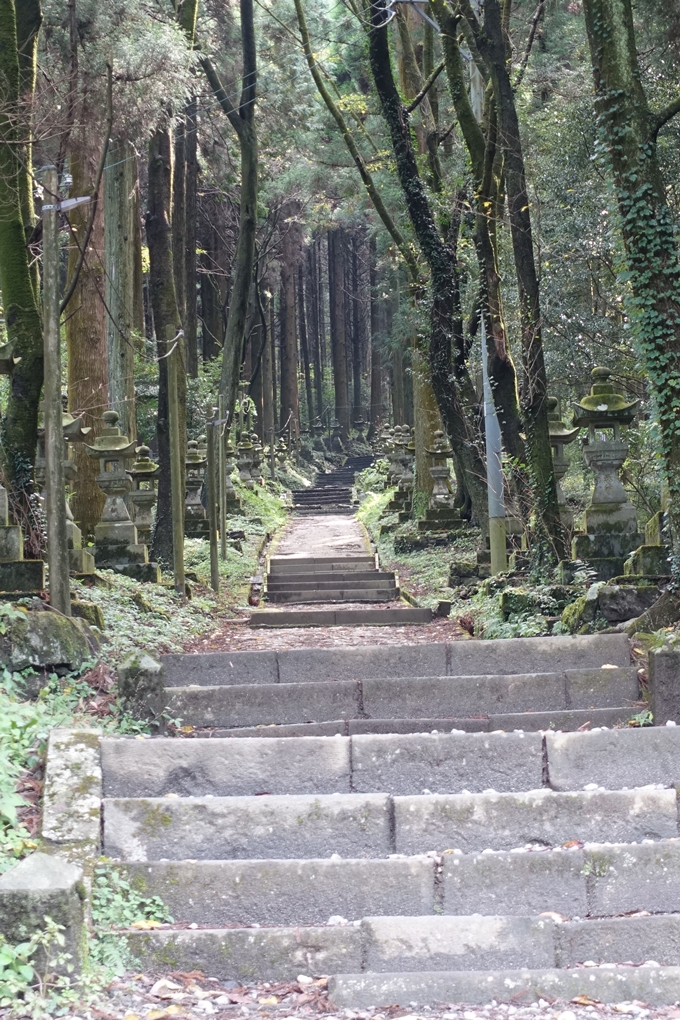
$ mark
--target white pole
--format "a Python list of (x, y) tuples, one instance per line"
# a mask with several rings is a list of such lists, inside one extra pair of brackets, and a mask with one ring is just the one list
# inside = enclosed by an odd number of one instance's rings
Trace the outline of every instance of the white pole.
[[(488, 357), (486, 341), (486, 308), (481, 308), (481, 336), (487, 479), (489, 524), (489, 536), (491, 560), (491, 573), (496, 574), (506, 570), (507, 564), (501, 433), (488, 374)], [(483, 122), (484, 81), (475, 63), (470, 61), (470, 95), (473, 112), (478, 122)]]

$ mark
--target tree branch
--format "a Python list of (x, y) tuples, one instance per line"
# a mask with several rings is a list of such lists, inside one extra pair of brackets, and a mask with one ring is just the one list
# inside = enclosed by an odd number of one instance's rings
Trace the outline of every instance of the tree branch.
[(104, 141), (94, 182), (88, 222), (76, 266), (60, 305), (60, 316), (64, 312), (74, 294), (85, 259), (94, 224), (97, 209), (98, 197), (111, 136), (113, 123), (112, 73), (111, 65), (107, 64), (107, 115)]
[(214, 94), (219, 104), (239, 137), (242, 131), (242, 126), (238, 111), (232, 104), (217, 72), (209, 57), (201, 55), (199, 59)]
[(545, 4), (546, 0), (539, 0), (533, 19), (524, 55), (518, 71), (516, 79), (513, 85), (513, 91), (517, 91), (526, 71), (538, 27), (545, 9)]
[(424, 84), (421, 90), (405, 108), (405, 112), (409, 114), (415, 110), (429, 91), (446, 65), (443, 60), (433, 71)]
[(658, 113), (654, 115), (652, 133), (652, 138), (655, 139), (660, 129), (669, 121), (680, 112), (680, 95)]

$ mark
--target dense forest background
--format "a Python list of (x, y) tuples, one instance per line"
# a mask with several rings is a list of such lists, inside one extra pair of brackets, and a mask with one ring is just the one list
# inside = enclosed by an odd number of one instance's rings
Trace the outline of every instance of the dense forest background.
[[(659, 350), (676, 348), (657, 321), (656, 354), (643, 321), (648, 294), (641, 289), (616, 160), (615, 114), (596, 104), (593, 74), (597, 46), (604, 55), (598, 80), (614, 95), (605, 37), (634, 40), (634, 77), (650, 109), (666, 111), (650, 135), (666, 207), (650, 206), (657, 221), (668, 214), (673, 228), (679, 212), (680, 126), (676, 120), (680, 6), (668, 0), (587, 0), (489, 0), (478, 10), (466, 2), (361, 4), (361, 0), (127, 0), (0, 0), (0, 276), (6, 333), (20, 358), (2, 401), (5, 475), (18, 509), (35, 452), (41, 387), (40, 258), (41, 167), (52, 162), (60, 172), (60, 197), (94, 197), (62, 215), (62, 314), (69, 410), (98, 432), (105, 408), (118, 411), (122, 432), (147, 444), (167, 467), (167, 357), (179, 358), (184, 437), (197, 438), (220, 391), (232, 416), (245, 395), (252, 399), (253, 426), (265, 444), (274, 434), (307, 432), (316, 420), (349, 434), (358, 419), (370, 422), (369, 439), (386, 423), (415, 425), (418, 487), (431, 486), (424, 453), (442, 425), (453, 443), (460, 504), (484, 525), (481, 322), (489, 339), (489, 366), (511, 482), (558, 558), (563, 552), (547, 438), (546, 393), (558, 397), (562, 414), (589, 389), (594, 365), (611, 367), (618, 389), (641, 402), (625, 479), (649, 515), (658, 510), (663, 470), (673, 493), (674, 438), (658, 399), (670, 377), (651, 371)], [(76, 447), (78, 474), (72, 508), (85, 534), (91, 534), (102, 504), (94, 461)], [(168, 560), (169, 470), (161, 473), (156, 554)], [(678, 289), (671, 265), (667, 296)]]

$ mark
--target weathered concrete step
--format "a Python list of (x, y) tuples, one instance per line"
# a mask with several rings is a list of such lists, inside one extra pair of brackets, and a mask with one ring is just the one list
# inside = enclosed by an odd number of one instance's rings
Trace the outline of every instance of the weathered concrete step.
[(326, 507), (293, 507), (292, 511), (294, 516), (316, 516), (328, 514), (337, 515), (354, 515), (357, 506), (351, 505), (341, 506), (336, 504)]
[(328, 926), (184, 930), (128, 931), (125, 936), (130, 949), (145, 971), (202, 971), (222, 979), (283, 981), (294, 980), (301, 971), (312, 974), (360, 972), (384, 973), (521, 967), (540, 968), (572, 968), (585, 961), (604, 963), (656, 961), (661, 966), (675, 966), (680, 935), (680, 914), (645, 917), (617, 918), (558, 923), (547, 917), (418, 916), (378, 916), (347, 924)]
[(332, 916), (341, 916), (351, 921), (370, 914), (413, 915), (430, 914), (434, 912), (435, 861), (427, 856), (406, 859), (207, 861), (120, 863), (108, 865), (129, 879), (136, 890), (150, 896), (161, 896), (174, 920), (216, 926), (261, 924), (272, 925), (325, 925)]
[[(546, 733), (544, 756), (543, 735), (538, 732), (367, 734), (348, 736), (253, 737), (245, 745), (223, 738), (180, 740), (169, 738), (140, 739), (111, 737), (101, 739), (103, 789), (105, 797), (221, 796), (250, 796), (272, 794), (387, 793), (395, 795), (420, 795), (426, 786), (433, 793), (480, 793), (486, 790), (517, 793), (546, 785), (559, 792), (573, 791), (593, 783), (614, 790), (658, 783), (673, 788), (680, 780), (680, 729), (654, 728), (574, 733), (573, 738), (562, 742), (559, 734)], [(608, 749), (608, 760), (602, 764), (598, 752)], [(569, 785), (568, 777), (576, 773), (578, 781)]]
[(278, 575), (267, 575), (267, 584), (268, 590), (279, 590), (293, 588), (297, 589), (310, 588), (328, 588), (372, 586), (376, 587), (387, 586), (394, 586), (396, 576), (391, 572), (358, 572), (316, 575), (312, 574)]
[(424, 707), (442, 718), (474, 716), (480, 714), (521, 713), (546, 707), (558, 712), (578, 708), (619, 707), (627, 701), (633, 703), (638, 695), (637, 673), (633, 668), (612, 670), (570, 670), (563, 673), (481, 677), (456, 677), (348, 680), (296, 683), (172, 687), (166, 688), (167, 706), (173, 717), (195, 726), (241, 727), (261, 724), (323, 722), (344, 718), (400, 718), (411, 720), (422, 717)]
[(375, 734), (448, 733), (454, 730), (468, 733), (522, 730), (529, 733), (546, 730), (576, 731), (582, 726), (601, 727), (625, 726), (627, 722), (638, 709), (626, 705), (617, 708), (568, 710), (551, 712), (533, 712), (491, 715), (468, 718), (398, 719), (342, 719), (322, 723), (274, 724), (215, 730), (214, 737), (287, 737), (349, 735), (368, 733)]
[[(528, 667), (537, 674), (567, 669), (596, 668), (609, 664), (621, 667), (630, 666), (630, 646), (627, 637), (621, 634), (506, 639), (487, 641), (472, 639), (446, 643), (360, 646), (339, 648), (309, 648), (279, 651), (252, 651), (165, 655), (161, 657), (168, 686), (181, 686), (193, 683), (214, 684), (284, 683), (327, 680), (360, 679), (370, 677), (474, 676), (489, 674), (525, 674)], [(342, 562), (343, 571), (348, 560), (325, 559), (315, 561), (305, 559), (304, 563), (319, 562), (323, 571), (335, 569), (329, 564)], [(358, 557), (362, 560), (361, 570), (371, 569), (375, 557)], [(301, 564), (303, 558), (279, 558), (280, 562)], [(473, 716), (480, 713), (476, 707)]]
[(394, 974), (367, 973), (334, 975), (329, 981), (329, 998), (336, 1007), (359, 1008), (389, 1004), (409, 1006), (459, 1002), (473, 1004), (496, 1002), (510, 1002), (516, 1005), (540, 1000), (570, 1000), (580, 995), (606, 1003), (638, 1000), (653, 1006), (676, 1003), (680, 997), (680, 967), (634, 967), (617, 966), (609, 968), (594, 968), (522, 970), (452, 971)]
[(256, 610), (251, 613), (249, 624), (252, 628), (265, 627), (360, 626), (399, 626), (428, 623), (432, 621), (432, 612), (429, 608), (405, 607), (382, 609), (365, 609), (293, 610)]
[(321, 590), (317, 589), (298, 589), (292, 583), (289, 589), (274, 591), (268, 591), (266, 597), (268, 602), (277, 603), (347, 602), (363, 602), (390, 601), (399, 597), (399, 589), (395, 587), (373, 586), (367, 584), (362, 587), (341, 589), (325, 588)]
[(376, 557), (370, 553), (348, 556), (315, 557), (295, 556), (270, 556), (268, 562), (268, 572), (277, 573), (329, 571), (368, 570), (376, 567)]
[(394, 852), (409, 855), (459, 848), (468, 854), (483, 849), (508, 850), (528, 844), (559, 846), (571, 840), (629, 842), (646, 839), (659, 840), (678, 835), (676, 791), (647, 787), (629, 791), (586, 791), (575, 793), (557, 793), (543, 789), (519, 793), (448, 794), (392, 797), (382, 794), (280, 795), (268, 796), (104, 799), (103, 806), (104, 853), (108, 856), (130, 860), (270, 858), (289, 859), (338, 855), (342, 857), (385, 857)]
[(659, 913), (680, 912), (680, 841), (674, 837), (663, 841), (638, 844), (591, 844), (541, 851), (464, 854), (444, 854), (441, 881), (442, 911), (446, 914), (530, 915), (553, 911), (567, 917), (602, 917), (644, 911)]
[(272, 794), (387, 793), (403, 795), (420, 794), (425, 786), (438, 793), (481, 792), (492, 787), (500, 791), (514, 792), (541, 787), (543, 767), (542, 734), (504, 733), (477, 734), (460, 733), (389, 736), (254, 738), (243, 744), (228, 739), (202, 738), (183, 740), (168, 738), (146, 739), (106, 737), (100, 741), (104, 797), (217, 796), (221, 797)]
[(365, 570), (314, 572), (305, 573), (305, 572), (290, 574), (271, 573), (267, 575), (268, 584), (313, 583), (333, 582), (337, 583), (347, 580), (353, 581), (374, 580), (395, 580), (395, 573), (391, 571), (384, 571), (373, 568), (369, 570)]

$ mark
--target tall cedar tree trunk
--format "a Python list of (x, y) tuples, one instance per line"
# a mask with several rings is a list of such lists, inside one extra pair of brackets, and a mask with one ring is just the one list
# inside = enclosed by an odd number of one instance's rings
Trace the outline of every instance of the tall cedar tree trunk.
[(277, 417), (278, 395), (278, 379), (276, 355), (276, 323), (275, 302), (273, 296), (269, 300), (269, 315), (270, 319), (269, 326), (270, 368), (272, 379), (272, 423), (274, 428), (278, 429), (281, 420)]
[(256, 47), (253, 14), (253, 0), (240, 0), (241, 34), (243, 65), (243, 85), (238, 109), (234, 108), (224, 87), (210, 60), (204, 57), (200, 60), (215, 95), (238, 137), (241, 157), (241, 184), (239, 230), (234, 261), (233, 279), (225, 337), (220, 388), (225, 397), (226, 408), (232, 414), (236, 402), (254, 261), (257, 218), (258, 172), (258, 145), (254, 119), (257, 81)]
[(153, 548), (154, 558), (167, 565), (172, 563), (173, 556), (168, 391), (167, 355), (171, 349), (167, 341), (168, 336), (177, 337), (178, 363), (178, 392), (180, 427), (180, 450), (186, 450), (186, 380), (184, 364), (184, 350), (180, 335), (181, 325), (174, 284), (172, 234), (170, 217), (172, 187), (171, 138), (168, 130), (158, 130), (149, 142), (148, 185), (148, 204), (146, 227), (150, 265), (150, 290), (159, 362), (159, 380), (157, 426), (158, 456), (160, 468)]
[(260, 285), (262, 310), (264, 317), (264, 345), (262, 353), (262, 362), (261, 369), (263, 381), (263, 395), (262, 399), (263, 409), (262, 416), (263, 440), (265, 444), (269, 443), (271, 435), (270, 430), (275, 427), (274, 414), (274, 399), (271, 358), (272, 352), (270, 330), (270, 303), (269, 288), (262, 283)]
[(136, 309), (136, 286), (137, 244), (140, 240), (137, 225), (137, 204), (135, 199), (138, 189), (137, 161), (134, 149), (127, 141), (117, 141), (110, 146), (107, 161), (109, 166), (104, 176), (105, 244), (106, 285), (105, 290), (107, 313), (105, 323), (108, 364), (108, 405), (120, 415), (120, 430), (132, 440), (136, 438), (134, 375), (134, 331), (139, 319), (139, 313)]
[(327, 366), (327, 343), (325, 303), (327, 273), (324, 272), (324, 247), (321, 234), (317, 239), (315, 263), (318, 300), (319, 357), (320, 365), (320, 416), (324, 410), (323, 382)]
[(370, 422), (367, 440), (372, 441), (376, 436), (378, 427), (383, 415), (382, 396), (382, 359), (378, 339), (380, 331), (380, 305), (378, 291), (377, 250), (375, 235), (371, 235), (369, 243), (370, 328), (371, 352), (370, 409)]
[(280, 365), (281, 423), (285, 425), (290, 415), (293, 434), (299, 434), (300, 413), (298, 379), (298, 354), (295, 300), (297, 266), (299, 255), (300, 230), (297, 221), (298, 209), (292, 206), (288, 208), (284, 229), (281, 264), (280, 313), (281, 334), (280, 351)]
[(349, 437), (349, 402), (346, 347), (346, 333), (343, 261), (343, 232), (340, 228), (328, 232), (328, 261), (330, 332), (331, 354), (334, 386), (335, 418), (340, 423), (345, 438)]
[[(104, 204), (100, 199), (97, 204), (93, 227), (86, 254), (65, 322), (67, 361), (68, 406), (71, 413), (82, 416), (84, 425), (93, 429), (89, 437), (89, 443), (101, 432), (102, 415), (109, 405), (107, 343), (107, 316), (103, 300), (105, 288), (104, 257)], [(92, 540), (104, 503), (104, 495), (94, 480), (99, 471), (99, 462), (88, 456), (82, 444), (72, 444), (71, 455), (76, 465), (75, 492), (70, 504), (76, 521), (82, 530), (84, 539)], [(87, 154), (71, 151), (70, 167), (73, 179), (72, 190), (75, 195), (91, 194), (95, 171)], [(72, 231), (79, 240), (84, 237), (90, 213), (86, 205), (74, 209), (69, 216)], [(69, 251), (68, 280), (72, 277), (79, 260), (79, 247), (73, 242)]]
[(585, 0), (584, 7), (594, 77), (599, 130), (608, 150), (620, 214), (622, 234), (626, 250), (637, 343), (657, 408), (662, 454), (669, 492), (667, 515), (671, 534), (673, 575), (680, 575), (680, 423), (677, 406), (680, 389), (680, 258), (656, 147), (658, 130), (680, 111), (680, 98), (656, 113), (651, 110), (640, 79), (631, 0)]
[(185, 141), (186, 174), (185, 181), (185, 240), (184, 263), (185, 306), (184, 315), (185, 346), (187, 361), (187, 372), (193, 378), (198, 378), (197, 317), (197, 248), (196, 229), (198, 174), (197, 119), (197, 100), (194, 96), (186, 106)]
[(534, 256), (531, 218), (518, 116), (507, 61), (508, 40), (502, 17), (499, 0), (485, 0), (484, 34), (480, 36), (480, 52), (487, 57), (494, 86), (498, 119), (499, 141), (504, 153), (505, 181), (518, 290), (522, 336), (522, 355), (525, 378), (522, 409), (526, 432), (526, 445), (539, 519), (543, 524), (553, 548), (552, 553), (559, 560), (566, 556), (565, 539), (559, 511), (548, 424), (547, 379), (543, 349), (539, 285)]
[(416, 162), (407, 117), (393, 78), (386, 27), (381, 25), (383, 12), (379, 6), (373, 6), (369, 39), (371, 68), (385, 119), (389, 128), (401, 187), (418, 241), (431, 273), (431, 303), (429, 357), (432, 382), (446, 430), (465, 473), (475, 515), (483, 530), (487, 528), (488, 512), (484, 466), (478, 452), (470, 414), (462, 402), (459, 386), (472, 390), (465, 368), (461, 368), (458, 379), (454, 381), (452, 345), (462, 343), (462, 327), (459, 290), (454, 255), (450, 246), (444, 243), (438, 233)]
[(7, 480), (16, 491), (25, 491), (30, 487), (37, 440), (37, 421), (43, 377), (43, 356), (42, 323), (30, 271), (24, 224), (22, 196), (26, 187), (18, 144), (24, 133), (14, 0), (0, 0), (0, 89), (3, 99), (0, 115), (0, 289), (8, 339), (14, 343), (14, 354), (22, 359), (14, 369), (3, 427), (3, 460)]
[(359, 249), (360, 239), (355, 230), (351, 236), (351, 285), (350, 296), (352, 304), (352, 342), (353, 416), (354, 421), (362, 416), (361, 398), (362, 394), (361, 377), (362, 373), (361, 358), (361, 297), (359, 263)]
[(307, 247), (306, 274), (305, 283), (308, 332), (314, 371), (314, 388), (316, 403), (315, 416), (321, 416), (323, 409), (323, 384), (321, 368), (320, 317), (319, 311), (320, 297), (318, 287), (318, 278), (316, 262), (317, 252), (316, 240)]
[(300, 348), (303, 367), (308, 417), (308, 424), (310, 428), (314, 416), (313, 397), (311, 373), (310, 355), (308, 339), (304, 284), (304, 268), (300, 263), (297, 273), (297, 298), (298, 320), (300, 339)]

